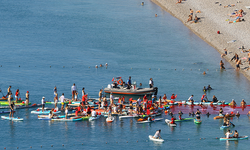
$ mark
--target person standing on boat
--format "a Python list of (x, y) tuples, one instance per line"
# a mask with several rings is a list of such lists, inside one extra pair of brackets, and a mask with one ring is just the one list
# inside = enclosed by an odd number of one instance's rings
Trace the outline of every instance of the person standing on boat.
[(45, 97), (42, 97), (41, 103), (42, 105), (42, 112), (44, 112), (45, 104)]
[(14, 107), (15, 105), (13, 101), (10, 105), (10, 111), (9, 118), (12, 116), (13, 119), (14, 111)]
[(61, 110), (65, 109), (64, 108), (64, 104), (65, 100), (64, 93), (62, 93), (62, 95), (60, 97), (61, 106)]
[(153, 80), (154, 79), (150, 78), (149, 83), (149, 87), (152, 88), (153, 88), (154, 85)]
[(19, 94), (19, 89), (17, 89), (15, 94), (16, 104), (18, 100), (18, 99), (20, 92)]
[(75, 83), (74, 83), (71, 88), (72, 96), (72, 100), (74, 100), (74, 97), (76, 92), (76, 88)]
[(131, 87), (131, 76), (129, 76), (129, 79), (127, 81), (127, 89), (130, 89)]
[(26, 106), (29, 105), (29, 91), (27, 91), (26, 94), (26, 104), (25, 102)]

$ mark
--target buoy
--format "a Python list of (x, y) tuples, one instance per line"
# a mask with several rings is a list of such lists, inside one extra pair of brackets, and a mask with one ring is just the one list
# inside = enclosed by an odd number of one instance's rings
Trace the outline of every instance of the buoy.
[(200, 139), (201, 141), (201, 138)]
[(190, 140), (190, 138), (187, 139)]
[(18, 150), (18, 147), (17, 148)]
[(176, 69), (175, 68), (175, 70), (176, 70)]
[(148, 69), (151, 70), (151, 68)]
[(83, 146), (83, 143), (82, 144)]
[(216, 139), (218, 139), (217, 136)]
[(65, 66), (62, 67), (65, 68)]
[(61, 145), (64, 146), (64, 144)]
[(3, 148), (6, 149), (6, 147)]
[(32, 146), (29, 147), (32, 148)]
[(53, 145), (50, 146), (53, 147)]
[(128, 141), (127, 142), (128, 144)]
[(106, 143), (107, 145), (107, 142)]
[(192, 69), (191, 70), (192, 72)]
[(204, 137), (204, 139), (205, 139), (205, 138)]
[(220, 31), (217, 31), (217, 34), (220, 34)]
[(138, 144), (138, 141), (137, 142)]

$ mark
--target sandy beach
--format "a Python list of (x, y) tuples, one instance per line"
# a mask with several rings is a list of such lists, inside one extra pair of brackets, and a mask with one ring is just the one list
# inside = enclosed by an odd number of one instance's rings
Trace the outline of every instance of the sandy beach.
[[(241, 47), (244, 46), (244, 50), (250, 50), (250, 44), (249, 42), (250, 38), (250, 9), (247, 9), (246, 6), (250, 6), (250, 1), (246, 0), (215, 0), (213, 1), (195, 0), (196, 1), (188, 0), (176, 4), (177, 0), (151, 0), (155, 3), (161, 7), (172, 15), (180, 20), (186, 26), (201, 38), (216, 49), (220, 54), (217, 55), (224, 54), (224, 48), (226, 48), (228, 52), (227, 56), (223, 56), (223, 61), (228, 61), (236, 69), (236, 62), (231, 60), (235, 53), (237, 53), (242, 63), (240, 66), (240, 72), (242, 73), (250, 80), (250, 70), (248, 59), (248, 52), (243, 53)], [(244, 12), (241, 18), (242, 20), (244, 17), (244, 21), (239, 22), (229, 23), (229, 21), (233, 21), (237, 19), (229, 16), (237, 10), (238, 12), (241, 8)], [(190, 14), (190, 9), (194, 10), (193, 19), (195, 15), (201, 19), (196, 23), (187, 22), (188, 18)], [(199, 9), (201, 13), (196, 13)], [(220, 30), (220, 34), (216, 33)], [(219, 61), (218, 64), (219, 67)]]

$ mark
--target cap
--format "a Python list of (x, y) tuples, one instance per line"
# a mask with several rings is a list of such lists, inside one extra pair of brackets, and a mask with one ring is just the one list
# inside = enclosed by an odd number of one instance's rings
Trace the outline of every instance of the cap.
[(26, 92), (29, 93), (29, 91)]
[(42, 98), (44, 99), (46, 97), (43, 96)]

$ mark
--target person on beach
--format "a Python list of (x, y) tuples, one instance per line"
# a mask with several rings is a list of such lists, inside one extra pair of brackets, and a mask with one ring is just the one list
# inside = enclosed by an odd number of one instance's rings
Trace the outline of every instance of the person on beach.
[(229, 21), (229, 25), (231, 23), (241, 22), (242, 21), (241, 18), (235, 18), (237, 19), (233, 21)]
[(161, 130), (157, 130), (154, 136), (152, 137), (156, 139), (157, 139), (161, 138), (160, 131), (161, 133)]
[(187, 22), (192, 21), (192, 15), (189, 15), (188, 18)]
[(236, 70), (240, 70), (240, 65), (242, 65), (241, 60), (238, 60), (236, 63)]
[(42, 105), (42, 112), (44, 112), (45, 104), (45, 97), (42, 97), (41, 103)]
[(26, 106), (29, 105), (29, 91), (27, 91), (26, 94), (26, 103), (25, 101)]
[(228, 49), (224, 48), (224, 54), (221, 54), (221, 58), (222, 57), (227, 55), (227, 50)]
[(9, 118), (12, 116), (13, 119), (14, 111), (14, 107), (15, 105), (13, 101), (10, 105), (10, 111)]
[(15, 95), (16, 103), (17, 103), (19, 95), (20, 94), (19, 89), (17, 89)]
[(193, 22), (190, 23), (198, 23), (198, 22), (200, 18), (199, 19), (196, 15)]
[(193, 16), (193, 11), (194, 10), (190, 9), (190, 15)]
[(64, 104), (65, 100), (64, 93), (62, 93), (62, 95), (60, 97), (61, 106), (61, 110), (65, 109), (64, 108)]
[(76, 88), (75, 83), (74, 83), (71, 88), (72, 96), (72, 100), (76, 100), (74, 98), (76, 92)]
[(230, 61), (235, 60), (237, 62), (239, 58), (238, 54), (236, 52), (235, 54), (231, 59)]
[(181, 0), (177, 0), (176, 4), (181, 3), (183, 1)]
[(221, 59), (220, 64), (220, 69), (225, 69), (223, 61)]
[(154, 85), (153, 80), (154, 79), (150, 78), (149, 83), (149, 87), (152, 88), (153, 88)]
[(246, 103), (243, 98), (241, 104), (242, 107), (246, 106)]

